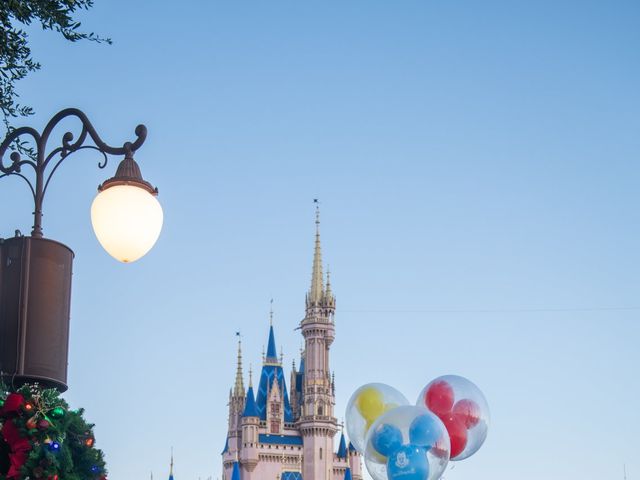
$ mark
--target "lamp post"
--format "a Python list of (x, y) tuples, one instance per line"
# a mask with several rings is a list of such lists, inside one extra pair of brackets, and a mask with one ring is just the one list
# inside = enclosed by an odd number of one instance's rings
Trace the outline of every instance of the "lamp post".
[[(122, 147), (110, 146), (102, 140), (85, 114), (78, 109), (70, 108), (59, 112), (49, 121), (41, 133), (30, 127), (21, 127), (10, 132), (0, 146), (0, 177), (15, 176), (22, 178), (30, 188), (34, 202), (34, 221), (31, 236), (23, 236), (16, 232), (16, 237), (0, 240), (0, 376), (7, 382), (14, 385), (29, 382), (37, 382), (63, 391), (67, 389), (67, 364), (71, 282), (73, 253), (70, 248), (56, 241), (44, 238), (42, 226), (43, 201), (52, 177), (64, 160), (77, 151), (86, 149), (97, 150), (103, 157), (98, 166), (102, 169), (107, 166), (109, 155), (125, 156), (118, 167), (115, 175), (101, 184), (91, 208), (92, 225), (99, 241), (108, 253), (120, 261), (127, 263), (139, 259), (153, 247), (160, 233), (163, 218), (162, 209), (156, 198), (158, 190), (142, 178), (140, 169), (133, 156), (146, 140), (147, 130), (143, 124), (135, 128), (136, 139), (132, 142), (125, 142)], [(80, 120), (81, 129), (76, 141), (72, 132), (64, 133), (60, 144), (47, 153), (47, 145), (53, 131), (60, 122), (70, 117)], [(11, 162), (5, 165), (5, 155), (10, 146), (25, 136), (30, 137), (35, 147), (29, 158), (24, 158), (15, 150), (10, 155)], [(35, 183), (24, 173), (24, 167), (30, 167), (35, 175)]]

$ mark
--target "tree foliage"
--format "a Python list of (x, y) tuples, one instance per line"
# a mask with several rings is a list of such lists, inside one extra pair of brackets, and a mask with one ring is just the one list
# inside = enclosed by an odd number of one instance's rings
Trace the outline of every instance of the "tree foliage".
[(33, 108), (19, 101), (19, 96), (15, 88), (16, 82), (26, 77), (29, 73), (40, 69), (41, 65), (32, 56), (26, 27), (39, 23), (43, 30), (51, 30), (57, 32), (71, 42), (86, 40), (101, 43), (111, 43), (111, 39), (101, 37), (92, 32), (88, 33), (81, 31), (81, 23), (73, 17), (81, 10), (89, 10), (93, 5), (93, 0), (0, 0), (0, 108), (5, 126), (10, 131), (12, 119), (33, 114)]

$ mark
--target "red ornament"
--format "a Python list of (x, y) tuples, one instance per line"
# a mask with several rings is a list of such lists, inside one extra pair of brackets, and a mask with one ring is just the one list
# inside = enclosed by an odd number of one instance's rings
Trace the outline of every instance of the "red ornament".
[(10, 413), (16, 412), (22, 406), (24, 402), (24, 398), (21, 394), (15, 393), (10, 393), (7, 397), (3, 406), (0, 412), (3, 415)]
[(37, 427), (37, 423), (35, 417), (35, 416), (30, 418), (26, 421), (25, 425), (28, 430), (32, 430), (36, 428)]
[(85, 440), (85, 445), (88, 447), (92, 447), (94, 443), (94, 439), (90, 437)]
[(451, 446), (450, 454), (450, 458), (453, 459), (463, 452), (467, 443), (467, 430), (464, 423), (454, 415), (450, 415), (441, 418), (449, 434)]
[(459, 419), (465, 425), (468, 430), (474, 427), (479, 423), (481, 415), (480, 407), (478, 405), (475, 401), (468, 399), (463, 399), (456, 403), (453, 408), (453, 415)]
[(42, 429), (43, 430), (48, 429), (50, 425), (49, 421), (43, 419), (38, 422), (38, 428)]
[(425, 404), (429, 410), (439, 416), (444, 416), (450, 413), (454, 403), (454, 392), (450, 384), (443, 379), (432, 384), (425, 393)]

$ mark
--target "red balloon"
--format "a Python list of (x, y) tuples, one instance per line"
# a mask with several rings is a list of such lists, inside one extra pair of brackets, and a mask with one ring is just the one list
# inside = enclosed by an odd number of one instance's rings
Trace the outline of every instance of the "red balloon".
[(450, 413), (454, 404), (454, 392), (450, 384), (443, 379), (432, 384), (425, 393), (425, 404), (429, 410), (439, 416), (444, 416)]
[(465, 425), (468, 430), (474, 427), (479, 423), (481, 415), (480, 408), (477, 403), (469, 399), (463, 399), (456, 403), (453, 408), (453, 415), (459, 419)]
[(451, 445), (450, 458), (454, 460), (458, 455), (464, 451), (467, 443), (467, 429), (464, 423), (459, 418), (454, 415), (449, 415), (441, 418), (449, 434)]

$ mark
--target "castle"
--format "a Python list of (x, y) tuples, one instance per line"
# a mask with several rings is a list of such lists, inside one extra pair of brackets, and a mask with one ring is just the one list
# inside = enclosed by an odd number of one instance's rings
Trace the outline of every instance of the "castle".
[(298, 371), (294, 362), (290, 378), (290, 396), (287, 387), (282, 362), (282, 356), (278, 357), (272, 320), (269, 330), (267, 352), (263, 356), (263, 363), (258, 386), (255, 395), (250, 371), (248, 390), (244, 389), (241, 343), (238, 342), (237, 368), (235, 382), (229, 397), (229, 416), (227, 437), (222, 455), (224, 480), (362, 480), (361, 457), (351, 444), (347, 445), (342, 433), (338, 448), (334, 452), (334, 438), (339, 428), (334, 412), (335, 398), (335, 382), (329, 368), (330, 347), (335, 337), (334, 313), (336, 304), (328, 273), (325, 284), (322, 268), (319, 213), (316, 207), (316, 232), (311, 285), (306, 297), (305, 315), (299, 327), (305, 340)]

